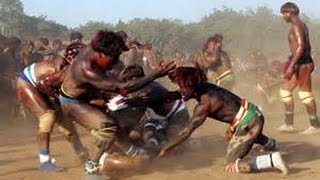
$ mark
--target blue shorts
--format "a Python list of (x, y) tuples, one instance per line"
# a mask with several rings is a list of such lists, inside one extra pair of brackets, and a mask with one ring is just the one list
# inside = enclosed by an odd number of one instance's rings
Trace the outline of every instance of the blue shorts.
[(81, 103), (81, 101), (68, 97), (64, 96), (60, 94), (59, 96), (59, 100), (61, 105), (72, 104), (74, 104)]

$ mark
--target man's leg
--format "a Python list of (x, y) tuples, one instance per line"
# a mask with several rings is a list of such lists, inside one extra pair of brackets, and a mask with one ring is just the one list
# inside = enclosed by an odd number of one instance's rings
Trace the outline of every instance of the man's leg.
[(301, 102), (305, 105), (307, 113), (309, 117), (310, 127), (301, 133), (306, 134), (311, 134), (315, 133), (320, 132), (319, 125), (320, 125), (318, 120), (316, 104), (312, 91), (311, 74), (315, 66), (311, 63), (308, 64), (302, 65), (301, 66), (299, 70), (298, 82), (299, 88), (299, 95)]
[(262, 114), (258, 117), (257, 121), (259, 121), (261, 127), (262, 127), (255, 140), (254, 143), (258, 144), (262, 146), (263, 146), (264, 150), (269, 151), (275, 151), (277, 150), (276, 143), (275, 139), (269, 137), (263, 134), (264, 121), (264, 117)]
[[(168, 127), (166, 131), (166, 133), (168, 140), (169, 141), (173, 139), (178, 136), (180, 131), (187, 127), (190, 118), (189, 113), (187, 108), (184, 108), (170, 117), (168, 120)], [(178, 146), (174, 148), (174, 153), (177, 154), (181, 154), (185, 151), (188, 146), (188, 140), (186, 140)]]
[(88, 150), (86, 149), (81, 141), (78, 133), (75, 126), (72, 121), (66, 119), (62, 117), (56, 123), (56, 124), (58, 127), (58, 131), (63, 134), (63, 135), (67, 141), (68, 141), (79, 158), (81, 162), (85, 162), (88, 158), (89, 154), (88, 155)]
[(128, 173), (144, 169), (148, 164), (150, 160), (149, 156), (145, 156), (141, 155), (133, 157), (127, 156), (128, 155), (116, 154), (103, 154), (101, 157), (100, 162), (101, 166), (100, 171), (101, 174), (107, 175), (112, 177), (113, 173), (114, 174), (116, 175), (120, 173), (124, 174), (128, 174)]
[(22, 80), (18, 78), (17, 83), (17, 90), (18, 96), (23, 103), (29, 108), (33, 115), (35, 115), (39, 121), (39, 124), (37, 138), (39, 149), (40, 171), (49, 172), (58, 172), (63, 170), (51, 163), (50, 155), (49, 151), (50, 139), (50, 134), (52, 130), (55, 120), (55, 111), (52, 109), (50, 109), (48, 103), (44, 98), (38, 91), (38, 90), (29, 83)]
[(285, 107), (285, 124), (279, 127), (278, 130), (281, 132), (294, 132), (295, 130), (294, 125), (293, 127), (294, 117), (294, 104), (293, 95), (292, 93), (294, 89), (297, 85), (296, 75), (294, 75), (290, 80), (288, 79), (283, 78), (282, 85), (282, 86), (279, 93), (280, 95), (281, 100), (283, 103)]
[(114, 121), (106, 116), (103, 112), (86, 104), (82, 103), (71, 103), (62, 105), (62, 108), (66, 116), (74, 119), (81, 125), (86, 128), (90, 130), (96, 141), (95, 144), (96, 144), (93, 155), (90, 160), (87, 161), (85, 168), (87, 174), (98, 174), (99, 166), (99, 160), (104, 151), (108, 149), (113, 143), (117, 134), (118, 128)]
[[(104, 152), (99, 161), (100, 167), (100, 171), (99, 169), (100, 174), (108, 175), (108, 176), (112, 177), (113, 173), (123, 173), (127, 174), (128, 172), (132, 172), (138, 170), (142, 168), (149, 162), (150, 158), (150, 152), (139, 146), (133, 143), (129, 137), (129, 133), (132, 128), (130, 127), (123, 127), (119, 126), (119, 132), (117, 133), (117, 137), (113, 144), (112, 148)], [(120, 118), (116, 121), (121, 120)]]
[(279, 152), (275, 152), (271, 154), (267, 155), (263, 155), (257, 156), (248, 161), (243, 159), (248, 153), (251, 149), (254, 143), (261, 132), (263, 124), (258, 118), (254, 125), (250, 129), (246, 130), (237, 130), (230, 141), (228, 148), (226, 159), (227, 163), (226, 170), (228, 172), (249, 173), (259, 171), (266, 169), (276, 169), (281, 170), (283, 174), (287, 174), (288, 170)]

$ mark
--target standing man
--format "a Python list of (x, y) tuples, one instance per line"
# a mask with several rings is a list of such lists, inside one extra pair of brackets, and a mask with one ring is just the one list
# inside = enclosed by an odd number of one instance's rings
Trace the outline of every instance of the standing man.
[[(207, 75), (209, 80), (215, 84), (221, 87), (225, 88), (229, 90), (232, 90), (235, 80), (234, 74), (232, 70), (232, 67), (230, 59), (228, 54), (226, 51), (222, 50), (222, 44), (223, 36), (219, 34), (215, 34), (214, 36), (208, 38), (207, 42), (201, 54), (201, 58), (197, 60), (197, 64), (201, 65), (203, 69), (207, 69)], [(199, 60), (203, 60), (200, 63)]]
[(299, 17), (299, 9), (297, 5), (291, 2), (286, 2), (281, 8), (281, 13), (283, 18), (286, 22), (291, 24), (291, 28), (288, 35), (289, 46), (290, 48), (291, 54), (289, 57), (287, 62), (285, 63), (283, 71), (284, 75), (280, 92), (281, 99), (285, 106), (285, 124), (278, 128), (279, 131), (284, 132), (291, 132), (295, 130), (293, 123), (293, 116), (294, 104), (293, 99), (292, 92), (298, 85), (299, 89), (299, 96), (302, 102), (306, 107), (307, 112), (309, 116), (310, 127), (301, 133), (306, 134), (313, 134), (320, 131), (318, 118), (317, 114), (316, 105), (312, 92), (311, 79), (311, 74), (314, 69), (314, 65), (313, 60), (311, 56), (311, 48), (309, 39), (309, 35), (307, 27), (303, 21)]
[(70, 43), (82, 43), (83, 35), (79, 32), (75, 31), (71, 33), (70, 36)]
[(145, 44), (143, 47), (143, 59), (142, 57), (143, 62), (142, 65), (144, 70), (146, 74), (147, 75), (152, 74), (157, 67), (157, 61), (154, 54), (152, 45), (150, 44)]
[(120, 59), (126, 67), (136, 65), (142, 66), (142, 58), (143, 54), (142, 46), (138, 41), (131, 41), (129, 44), (129, 50), (127, 52), (123, 52), (120, 57)]
[(43, 58), (41, 59), (46, 60), (52, 60), (53, 58), (53, 50), (51, 49), (49, 39), (45, 37), (41, 37), (38, 42), (36, 48), (37, 53), (39, 53)]

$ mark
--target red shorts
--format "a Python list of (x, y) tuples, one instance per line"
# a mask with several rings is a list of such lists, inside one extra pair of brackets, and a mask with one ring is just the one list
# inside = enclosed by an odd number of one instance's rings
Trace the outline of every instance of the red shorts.
[[(296, 82), (299, 87), (311, 87), (311, 75), (314, 69), (314, 64), (312, 63), (307, 63), (305, 64), (299, 64), (295, 66), (294, 73), (292, 78), (296, 78)], [(282, 73), (285, 74), (285, 73), (288, 68), (290, 64), (290, 61), (286, 61), (284, 64)], [(284, 80), (288, 81), (289, 80), (284, 78)]]

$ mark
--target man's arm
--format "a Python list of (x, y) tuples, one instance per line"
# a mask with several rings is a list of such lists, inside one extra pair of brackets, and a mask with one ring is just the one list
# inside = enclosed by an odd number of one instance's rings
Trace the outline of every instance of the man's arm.
[(206, 66), (209, 67), (215, 64), (220, 58), (220, 50), (219, 48), (215, 48), (210, 56), (205, 54), (204, 52), (204, 57), (206, 58), (204, 58)]
[(84, 68), (83, 73), (86, 82), (87, 82), (100, 89), (105, 91), (118, 93), (125, 94), (136, 91), (144, 87), (153, 81), (154, 79), (167, 75), (169, 71), (173, 69), (176, 66), (171, 66), (174, 64), (170, 63), (166, 65), (159, 71), (150, 76), (141, 78), (139, 79), (126, 82), (119, 81), (118, 79), (114, 77), (106, 76), (101, 73), (100, 74), (90, 68), (91, 67)]
[(298, 46), (294, 53), (290, 64), (290, 68), (294, 69), (293, 68), (296, 64), (303, 54), (305, 50), (305, 44), (304, 29), (302, 25), (303, 24), (295, 24), (297, 25), (293, 25), (293, 32), (295, 37), (297, 41)]
[(209, 108), (209, 104), (205, 103), (206, 104), (199, 104), (195, 107), (193, 117), (191, 118), (187, 127), (180, 132), (178, 137), (174, 138), (174, 139), (169, 141), (167, 145), (162, 148), (160, 153), (159, 156), (163, 156), (165, 153), (184, 141), (189, 138), (193, 131), (203, 124), (205, 122)]
[(37, 84), (37, 88), (43, 93), (51, 97), (55, 97), (57, 94), (56, 95), (57, 89), (59, 89), (60, 88), (65, 76), (65, 73), (67, 69), (67, 66), (66, 68), (48, 75), (43, 76), (39, 78), (38, 79)]
[(83, 70), (84, 80), (90, 84), (91, 84), (99, 89), (109, 92), (120, 93), (129, 93), (139, 89), (147, 85), (155, 79), (158, 78), (155, 76), (145, 77), (134, 81), (124, 82), (123, 82), (119, 80), (115, 77), (106, 76), (101, 73), (97, 73), (97, 72), (90, 69), (87, 69)]
[(192, 63), (194, 64), (194, 66), (199, 68), (203, 70), (205, 70), (207, 68), (204, 63), (203, 60), (204, 62), (204, 57), (203, 52), (199, 50), (199, 53), (197, 55), (194, 59)]
[(220, 54), (221, 58), (220, 56), (223, 65), (231, 69), (232, 69), (232, 65), (230, 57), (227, 52), (221, 50)]

